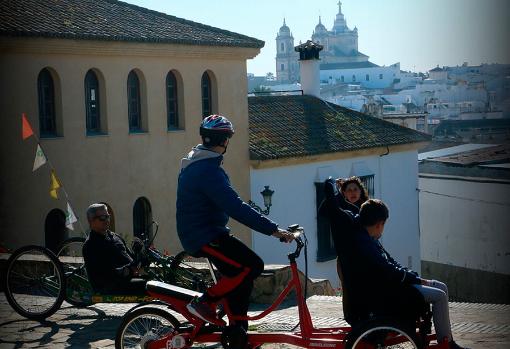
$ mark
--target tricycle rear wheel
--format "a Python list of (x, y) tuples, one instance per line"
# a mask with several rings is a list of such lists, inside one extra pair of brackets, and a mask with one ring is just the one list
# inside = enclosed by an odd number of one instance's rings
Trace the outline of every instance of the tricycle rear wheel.
[(52, 315), (60, 308), (65, 296), (66, 286), (66, 282), (62, 265), (54, 254), (48, 249), (40, 246), (30, 245), (21, 248), (15, 251), (8, 260), (5, 278), (5, 293), (7, 300), (11, 306), (17, 313), (26, 318), (34, 320), (41, 321)]
[(404, 330), (401, 325), (391, 321), (370, 321), (352, 330), (347, 337), (346, 349), (377, 349), (381, 348), (394, 349), (423, 349), (415, 333), (410, 330)]

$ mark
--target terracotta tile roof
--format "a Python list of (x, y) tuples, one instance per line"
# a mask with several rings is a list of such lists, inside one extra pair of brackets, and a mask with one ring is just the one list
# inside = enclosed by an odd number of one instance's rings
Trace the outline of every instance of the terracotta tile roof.
[(123, 41), (218, 46), (250, 47), (259, 48), (265, 46), (263, 41), (236, 33), (194, 22), (115, 0), (1, 0), (0, 5), (0, 36), (7, 36), (52, 37), (59, 38), (94, 40)]
[(250, 160), (262, 160), (308, 156), (320, 154), (350, 151), (382, 146), (413, 143), (431, 140), (429, 135), (416, 131), (333, 104), (312, 96), (292, 95), (294, 96), (264, 96), (248, 98), (249, 109), (250, 151)]

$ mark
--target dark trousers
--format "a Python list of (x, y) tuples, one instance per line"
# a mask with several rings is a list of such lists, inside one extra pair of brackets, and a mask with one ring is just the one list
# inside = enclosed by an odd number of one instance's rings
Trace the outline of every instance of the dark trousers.
[[(208, 289), (205, 297), (214, 301), (225, 298), (233, 315), (246, 316), (249, 305), (249, 299), (253, 286), (253, 281), (264, 271), (264, 263), (259, 256), (238, 239), (232, 236), (225, 236), (206, 245), (200, 250), (200, 256), (208, 258), (222, 275), (217, 284)], [(247, 329), (248, 325), (248, 321), (239, 321), (238, 324)]]

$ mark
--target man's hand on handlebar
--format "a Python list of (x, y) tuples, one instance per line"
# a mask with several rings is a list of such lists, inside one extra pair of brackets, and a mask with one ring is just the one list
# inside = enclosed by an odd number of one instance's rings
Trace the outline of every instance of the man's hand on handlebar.
[(292, 242), (295, 238), (295, 236), (294, 234), (289, 232), (286, 230), (281, 229), (277, 228), (279, 229), (271, 235), (279, 239), (280, 241), (288, 243)]

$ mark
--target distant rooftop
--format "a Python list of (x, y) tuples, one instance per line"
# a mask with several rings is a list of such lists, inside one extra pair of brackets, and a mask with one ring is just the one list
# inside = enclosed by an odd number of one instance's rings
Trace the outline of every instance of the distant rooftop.
[(430, 70), (428, 71), (430, 72), (441, 72), (445, 70), (443, 69), (438, 66)]
[(503, 144), (494, 146), (481, 148), (476, 149), (455, 154), (448, 155), (427, 159), (430, 161), (435, 161), (466, 166), (481, 165), (485, 165), (510, 162), (510, 144)]
[(432, 151), (424, 152), (418, 154), (418, 160), (426, 160), (424, 159), (443, 157), (461, 153), (485, 148), (494, 147), (494, 144), (478, 144), (470, 143), (468, 144), (463, 144), (450, 147), (446, 147), (438, 149)]
[[(421, 177), (440, 175), (445, 176), (450, 176), (464, 180), (488, 182), (486, 181), (491, 181), (510, 183), (510, 144), (493, 145), (468, 144), (461, 146), (451, 148), (457, 148), (469, 146), (484, 146), (475, 149), (438, 156), (426, 159), (422, 159), (419, 164), (419, 171)], [(426, 153), (421, 153), (419, 157), (423, 156)]]
[(265, 45), (263, 41), (247, 36), (180, 18), (119, 1), (108, 0), (4, 0), (0, 2), (0, 36), (62, 38), (70, 39), (164, 43), (192, 45), (246, 47), (249, 48), (261, 48)]
[(442, 120), (434, 131), (434, 135), (444, 136), (447, 135), (453, 135), (460, 130), (473, 129), (483, 129), (500, 130), (504, 131), (510, 129), (510, 119), (506, 118), (500, 119), (485, 119), (463, 120)]
[(365, 62), (353, 62), (337, 63), (333, 63), (321, 64), (320, 66), (320, 70), (326, 70), (347, 69), (357, 69), (364, 68), (379, 67), (378, 65), (368, 61), (363, 61)]

